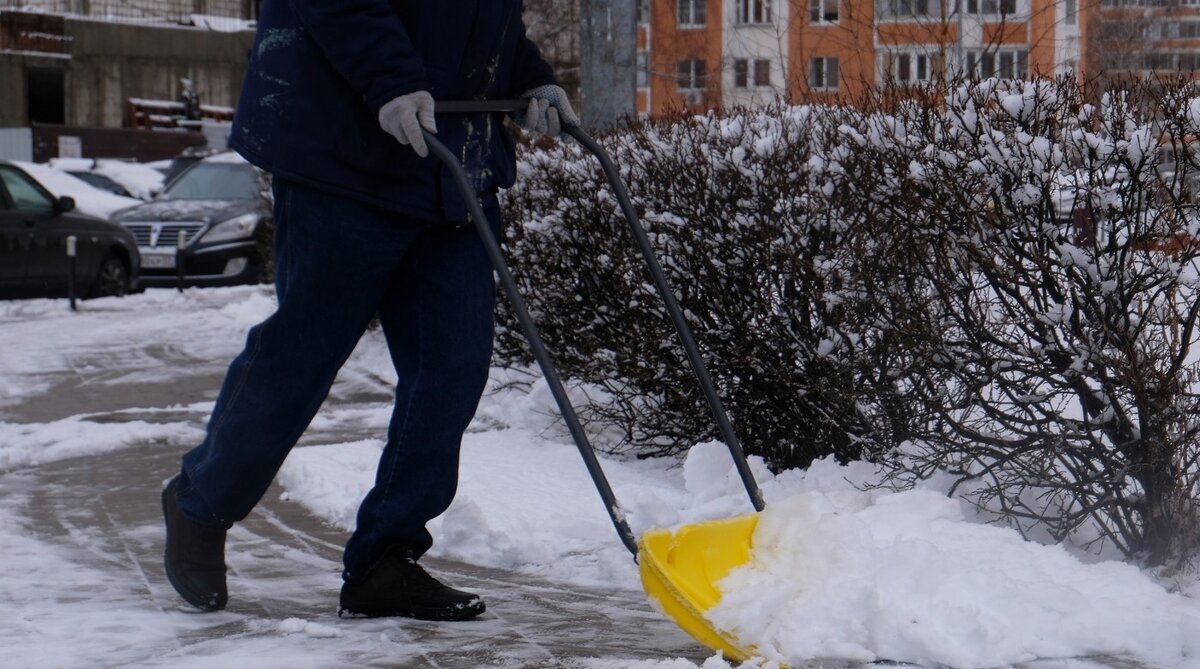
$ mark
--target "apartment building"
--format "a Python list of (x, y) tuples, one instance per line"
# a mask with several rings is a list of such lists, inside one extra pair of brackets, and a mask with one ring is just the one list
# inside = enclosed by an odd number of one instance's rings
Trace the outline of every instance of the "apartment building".
[(1117, 71), (1138, 73), (1188, 71), (1200, 68), (1200, 0), (651, 0), (643, 16), (646, 71), (640, 110), (658, 114), (670, 109), (759, 104), (781, 97), (792, 100), (835, 99), (851, 101), (873, 88), (894, 85), (913, 85), (945, 75), (1018, 77), (1053, 76), (1071, 71), (1084, 79)]
[(1200, 0), (1099, 0), (1099, 22), (1090, 55), (1096, 67), (1105, 72), (1117, 75), (1142, 75), (1158, 72), (1200, 72)]

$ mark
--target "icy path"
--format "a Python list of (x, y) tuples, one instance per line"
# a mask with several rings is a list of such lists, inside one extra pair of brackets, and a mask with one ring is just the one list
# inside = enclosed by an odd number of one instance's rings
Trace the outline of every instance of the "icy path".
[[(0, 666), (27, 667), (353, 667), (564, 667), (595, 657), (635, 663), (640, 658), (689, 657), (700, 661), (709, 654), (649, 608), (641, 593), (566, 585), (430, 558), (425, 562), (449, 583), (484, 594), (490, 607), (481, 620), (458, 624), (387, 620), (339, 620), (336, 608), (344, 532), (324, 526), (297, 505), (280, 500), (280, 489), (273, 488), (253, 515), (233, 529), (228, 540), (231, 599), (228, 611), (206, 615), (189, 612), (167, 584), (161, 567), (162, 534), (158, 490), (177, 467), (185, 442), (202, 428), (212, 396), (241, 337), (216, 345), (189, 319), (157, 316), (168, 328), (137, 327), (137, 320), (154, 320), (154, 313), (126, 313), (105, 333), (61, 332), (71, 317), (40, 301), (23, 306), (9, 302), (9, 318), (0, 318), (0, 331), (21, 332), (24, 349), (0, 360), (8, 393), (0, 418), (37, 448), (90, 439), (73, 431), (71, 418), (86, 415), (88, 429), (111, 425), (120, 434), (161, 431), (165, 438), (127, 444), (114, 451), (58, 460), (38, 466), (0, 466), (0, 602)], [(367, 369), (349, 367), (339, 380), (330, 404), (369, 407), (388, 403), (388, 391)], [(324, 442), (352, 441), (363, 436), (351, 425), (310, 435)], [(92, 321), (105, 305), (90, 302)], [(231, 311), (216, 302), (217, 318)], [(120, 331), (140, 336), (121, 341)], [(190, 305), (204, 307), (202, 294)], [(37, 459), (17, 448), (19, 458)], [(46, 350), (28, 349), (41, 341)]]
[(486, 594), (490, 610), (481, 620), (457, 625), (391, 620), (339, 620), (335, 614), (343, 533), (319, 526), (298, 506), (279, 501), (276, 489), (253, 516), (230, 532), (228, 554), (232, 598), (228, 611), (209, 615), (187, 612), (163, 577), (157, 489), (177, 463), (177, 449), (148, 444), (100, 456), (78, 458), (0, 476), (0, 536), (4, 544), (5, 575), (0, 580), (0, 597), (7, 603), (0, 617), (0, 647), (6, 648), (2, 665), (29, 667), (77, 666), (432, 667), (561, 667), (585, 657), (649, 658), (679, 656), (702, 658), (707, 654), (649, 610), (636, 592), (586, 590), (433, 559), (427, 562), (451, 583)]

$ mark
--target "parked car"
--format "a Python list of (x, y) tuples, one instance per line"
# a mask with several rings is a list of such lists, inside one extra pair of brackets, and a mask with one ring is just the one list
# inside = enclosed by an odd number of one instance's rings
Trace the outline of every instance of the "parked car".
[(167, 182), (171, 181), (189, 167), (206, 158), (223, 153), (207, 146), (187, 147), (173, 158), (166, 162), (161, 170)]
[(11, 161), (12, 164), (34, 179), (54, 197), (69, 197), (73, 199), (78, 212), (107, 219), (116, 211), (141, 203), (140, 200), (117, 195), (106, 190), (97, 188), (64, 171), (48, 164)]
[(68, 236), (76, 237), (75, 281), (77, 295), (81, 298), (120, 295), (135, 291), (139, 288), (140, 259), (133, 235), (120, 225), (76, 211), (73, 197), (54, 195), (29, 173), (13, 162), (0, 161), (0, 298), (67, 296), (69, 292), (70, 261), (67, 255)]
[(188, 286), (226, 286), (270, 281), (273, 275), (271, 246), (273, 236), (272, 205), (268, 176), (235, 153), (225, 152), (196, 162), (172, 180), (153, 201), (116, 212), (112, 218), (134, 234), (142, 259), (142, 284), (148, 286), (175, 286), (180, 282)]
[(165, 180), (162, 172), (149, 165), (120, 159), (92, 158), (53, 158), (48, 161), (50, 166), (68, 173), (97, 188), (125, 197), (148, 201), (161, 191)]

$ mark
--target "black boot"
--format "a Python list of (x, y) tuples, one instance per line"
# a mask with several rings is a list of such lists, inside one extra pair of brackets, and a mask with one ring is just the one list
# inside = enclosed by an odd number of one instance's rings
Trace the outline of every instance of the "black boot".
[(344, 584), (341, 590), (339, 616), (361, 616), (372, 617), (397, 616), (439, 621), (457, 621), (471, 619), (484, 612), (485, 605), (480, 596), (450, 588), (430, 575), (402, 548), (392, 547), (373, 570), (359, 582)]
[(178, 476), (167, 485), (162, 494), (162, 504), (166, 527), (165, 570), (170, 583), (187, 602), (204, 611), (216, 611), (224, 608), (228, 599), (224, 553), (226, 531), (220, 528), (199, 523), (186, 516), (178, 506), (176, 494), (179, 486)]

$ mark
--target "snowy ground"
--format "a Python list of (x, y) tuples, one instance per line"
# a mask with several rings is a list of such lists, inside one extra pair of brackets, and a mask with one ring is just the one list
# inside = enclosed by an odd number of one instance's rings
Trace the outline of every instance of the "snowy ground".
[[(333, 666), (462, 667), (474, 666), (669, 669), (727, 667), (646, 606), (631, 558), (619, 542), (572, 444), (554, 418), (547, 390), (526, 372), (499, 369), (465, 440), (459, 497), (432, 528), (436, 542), (429, 561), (454, 584), (477, 589), (490, 601), (484, 621), (460, 626), (398, 621), (340, 621), (335, 614), (339, 549), (373, 473), (389, 411), (387, 396), (393, 377), (381, 336), (369, 332), (341, 375), (327, 404), (285, 466), (260, 510), (230, 534), (231, 606), (225, 613), (185, 614), (162, 576), (156, 491), (184, 451), (198, 440), (226, 364), (240, 348), (246, 329), (272, 310), (270, 288), (168, 291), (86, 302), (72, 315), (59, 300), (0, 302), (0, 545), (5, 559), (0, 569), (0, 638), (6, 666)], [(1165, 586), (1120, 563), (1087, 564), (1060, 548), (1029, 544), (1010, 531), (979, 524), (967, 510), (932, 489), (900, 494), (862, 493), (854, 484), (872, 481), (872, 469), (819, 464), (808, 472), (756, 473), (768, 501), (754, 563), (730, 579), (718, 620), (765, 653), (797, 667), (845, 667), (886, 660), (955, 667), (1017, 666), (1056, 669), (1200, 667), (1200, 608), (1188, 594), (1199, 589), (1193, 579)], [(749, 505), (721, 445), (699, 444), (685, 462), (603, 460), (634, 531), (748, 512)]]

